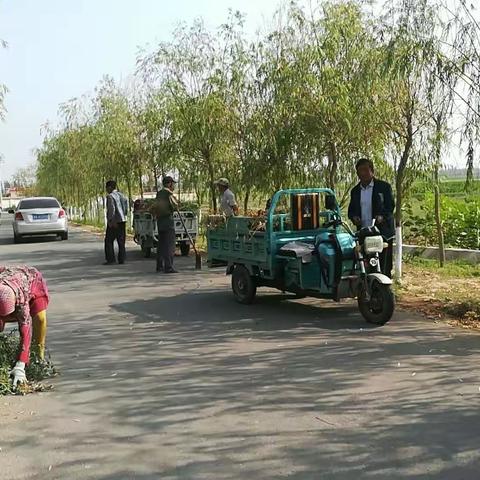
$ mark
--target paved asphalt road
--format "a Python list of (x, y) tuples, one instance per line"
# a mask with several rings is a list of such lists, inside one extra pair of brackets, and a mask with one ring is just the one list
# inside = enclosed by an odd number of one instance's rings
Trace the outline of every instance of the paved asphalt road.
[(422, 479), (480, 479), (480, 335), (434, 324), (409, 313), (397, 313), (390, 324), (380, 329), (366, 326), (352, 302), (337, 305), (310, 299), (295, 301), (272, 291), (259, 295), (256, 305), (242, 306), (235, 304), (223, 271), (193, 270), (194, 258), (178, 260), (179, 275), (171, 276), (155, 275), (153, 261), (143, 259), (135, 245), (130, 247), (128, 265), (103, 268), (101, 238), (75, 230), (68, 242), (42, 240), (13, 246), (10, 224), (4, 220), (0, 232), (1, 263), (29, 263), (45, 273), (52, 293), (48, 339), (51, 354), (61, 370), (52, 393), (0, 398), (0, 478), (7, 480), (34, 479), (89, 480), (146, 479), (239, 480), (293, 479), (297, 480)]

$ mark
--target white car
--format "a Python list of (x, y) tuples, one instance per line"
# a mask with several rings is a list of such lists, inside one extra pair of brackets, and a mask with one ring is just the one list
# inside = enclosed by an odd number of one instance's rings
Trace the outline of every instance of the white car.
[(59, 236), (63, 240), (68, 240), (68, 222), (66, 213), (56, 198), (50, 197), (35, 197), (22, 199), (14, 212), (13, 228), (14, 232), (14, 242), (19, 243), (24, 236), (32, 236), (55, 235)]

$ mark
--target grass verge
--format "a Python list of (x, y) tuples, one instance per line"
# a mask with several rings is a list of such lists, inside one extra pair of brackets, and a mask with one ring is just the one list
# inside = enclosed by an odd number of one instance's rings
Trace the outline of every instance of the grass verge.
[(398, 302), (400, 306), (422, 312), (429, 318), (438, 320), (445, 319), (449, 322), (467, 328), (480, 328), (480, 265), (459, 261), (448, 262), (443, 268), (438, 267), (438, 261), (415, 257), (406, 259), (404, 266), (404, 278), (401, 286), (397, 288)]

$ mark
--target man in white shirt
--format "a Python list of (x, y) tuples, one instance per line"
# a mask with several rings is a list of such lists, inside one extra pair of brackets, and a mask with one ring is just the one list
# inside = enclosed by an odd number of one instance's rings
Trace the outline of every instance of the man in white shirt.
[(238, 215), (238, 206), (236, 202), (234, 193), (230, 190), (229, 185), (228, 179), (224, 178), (220, 178), (216, 183), (221, 195), (220, 198), (220, 210), (227, 218)]
[(360, 217), (362, 227), (370, 227), (373, 221), (372, 208), (372, 198), (374, 183), (373, 178), (366, 186), (360, 183), (361, 195), (360, 201), (361, 209), (361, 219)]

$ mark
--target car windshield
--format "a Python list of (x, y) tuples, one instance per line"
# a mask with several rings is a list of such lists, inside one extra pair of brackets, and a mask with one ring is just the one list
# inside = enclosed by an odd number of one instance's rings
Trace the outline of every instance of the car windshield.
[(22, 200), (18, 208), (20, 210), (30, 209), (45, 208), (59, 208), (60, 206), (56, 199), (32, 199), (28, 200)]

